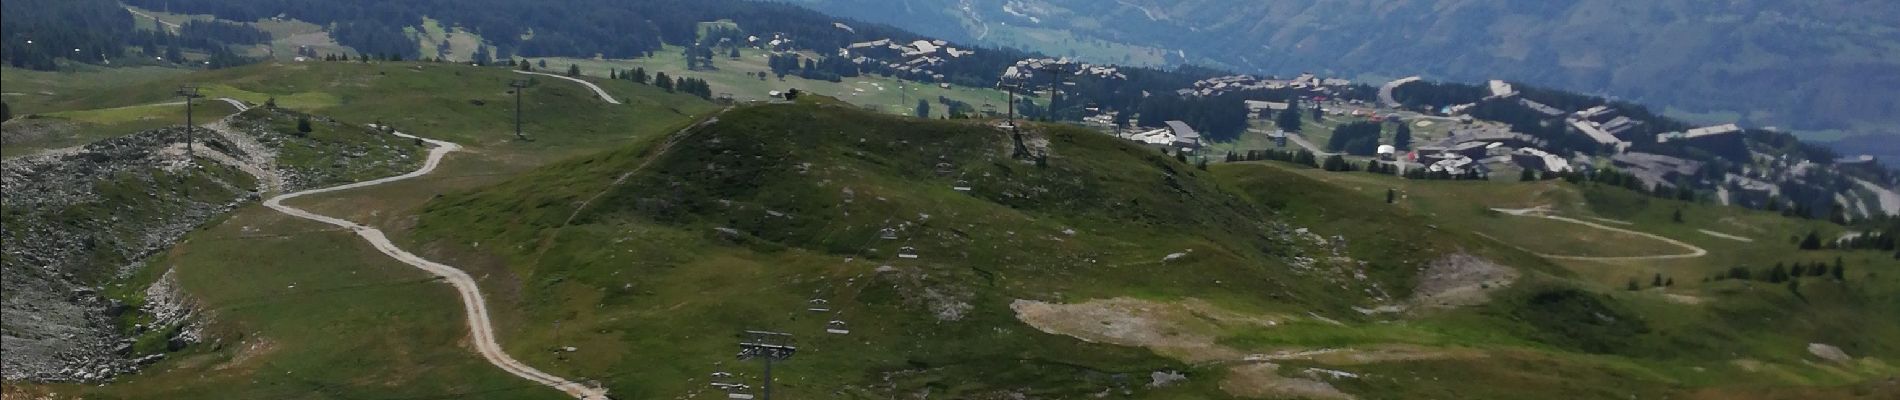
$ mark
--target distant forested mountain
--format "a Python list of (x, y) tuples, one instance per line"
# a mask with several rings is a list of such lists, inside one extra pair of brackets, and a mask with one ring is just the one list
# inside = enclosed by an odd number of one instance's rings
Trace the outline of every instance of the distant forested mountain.
[(1027, 49), (1108, 61), (1138, 61), (1153, 48), (1169, 50), (1168, 63), (1190, 62), (1244, 71), (1288, 75), (1306, 71), (1385, 79), (1416, 74), (1452, 81), (1505, 79), (1665, 106), (1713, 120), (1738, 120), (1746, 125), (1869, 133), (1900, 133), (1900, 72), (1900, 3), (1883, 0), (1731, 0), (1612, 0), (1550, 1), (1465, 0), (1296, 0), (1274, 1), (1172, 0), (790, 0), (838, 15), (897, 25), (945, 38), (1017, 45)]
[(173, 30), (134, 30), (134, 17), (115, 0), (9, 0), (0, 4), (0, 61), (13, 67), (46, 70), (57, 68), (57, 60), (63, 59), (86, 63), (107, 63), (135, 55), (144, 58), (157, 58), (178, 62), (186, 49), (208, 55), (206, 65), (216, 68), (245, 62), (230, 51), (228, 46), (265, 43), (270, 35), (252, 26), (212, 22), (189, 22)]

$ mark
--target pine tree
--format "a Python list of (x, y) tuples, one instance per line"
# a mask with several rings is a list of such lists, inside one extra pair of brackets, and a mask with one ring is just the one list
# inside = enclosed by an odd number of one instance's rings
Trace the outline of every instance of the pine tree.
[(1413, 135), (1409, 124), (1401, 123), (1397, 129), (1394, 139), (1394, 146), (1400, 150), (1410, 150), (1413, 140)]
[(1682, 209), (1678, 208), (1678, 209), (1674, 210), (1672, 216), (1672, 221), (1676, 223), (1683, 223), (1685, 222), (1683, 214)]
[(12, 116), (11, 113), (10, 108), (4, 101), (0, 101), (0, 121), (10, 120)]
[(1637, 278), (1630, 278), (1626, 285), (1626, 290), (1631, 291), (1636, 291), (1640, 290), (1640, 286)]
[(300, 116), (297, 121), (297, 131), (301, 133), (306, 134), (311, 133), (313, 130), (311, 122), (307, 116)]
[(581, 74), (581, 70), (577, 64), (571, 64), (566, 74), (567, 76), (572, 77), (579, 77)]
[(1840, 257), (1837, 256), (1831, 272), (1832, 277), (1837, 281), (1844, 281), (1844, 260)]
[(674, 83), (669, 76), (668, 76), (663, 72), (657, 72), (653, 79), (654, 85), (670, 93), (674, 91)]
[(1386, 202), (1389, 204), (1395, 204), (1397, 199), (1396, 194), (1396, 190), (1389, 188), (1386, 195)]
[(1522, 182), (1531, 182), (1537, 180), (1537, 174), (1535, 170), (1526, 168), (1521, 171), (1520, 180)]
[(917, 118), (921, 118), (926, 119), (930, 118), (930, 106), (927, 100), (919, 99), (915, 109), (914, 114)]
[(1296, 103), (1284, 111), (1279, 115), (1276, 121), (1277, 126), (1282, 130), (1288, 132), (1297, 132), (1301, 131), (1301, 116)]
[(1654, 275), (1651, 284), (1652, 287), (1662, 287), (1664, 283), (1663, 277), (1659, 273)]
[(1805, 250), (1817, 250), (1821, 248), (1821, 241), (1816, 231), (1811, 231), (1801, 241), (1799, 245), (1800, 249)]

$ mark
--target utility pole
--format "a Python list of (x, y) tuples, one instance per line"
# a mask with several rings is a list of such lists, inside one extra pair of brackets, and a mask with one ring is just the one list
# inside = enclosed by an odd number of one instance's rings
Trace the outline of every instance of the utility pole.
[(763, 400), (770, 400), (772, 383), (771, 371), (773, 362), (788, 360), (796, 351), (796, 347), (791, 345), (791, 334), (763, 331), (745, 331), (745, 337), (740, 344), (741, 350), (737, 356), (741, 360), (762, 359), (764, 364)]
[(194, 126), (193, 119), (193, 104), (192, 100), (200, 96), (198, 88), (194, 86), (186, 85), (180, 87), (176, 94), (185, 97), (186, 113), (187, 118), (186, 125), (187, 146), (188, 154), (188, 160), (195, 155), (193, 131)]
[(522, 105), (521, 98), (522, 92), (529, 85), (527, 80), (518, 79), (511, 81), (509, 86), (513, 88), (516, 102), (515, 113), (515, 131), (518, 140), (527, 140), (522, 130), (522, 116), (521, 118)]

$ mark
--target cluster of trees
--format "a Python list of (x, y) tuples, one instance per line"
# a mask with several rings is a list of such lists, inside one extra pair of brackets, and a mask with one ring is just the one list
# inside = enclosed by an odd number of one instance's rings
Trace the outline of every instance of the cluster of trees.
[[(686, 68), (690, 71), (717, 70), (717, 68), (713, 63), (717, 54), (713, 46), (697, 42), (687, 47), (683, 48), (682, 55), (686, 63)], [(736, 52), (736, 48), (731, 50)]]
[(1321, 163), (1320, 168), (1327, 171), (1334, 172), (1350, 172), (1358, 169), (1353, 164), (1347, 161), (1341, 155), (1333, 155), (1324, 159)]
[(1844, 260), (1837, 257), (1831, 265), (1825, 262), (1818, 261), (1807, 263), (1796, 262), (1791, 265), (1784, 263), (1778, 263), (1772, 267), (1758, 272), (1742, 266), (1733, 267), (1722, 273), (1709, 277), (1709, 281), (1717, 281), (1733, 279), (1738, 280), (1752, 280), (1771, 283), (1780, 283), (1799, 279), (1803, 277), (1821, 277), (1826, 276), (1838, 281), (1845, 281), (1845, 267)]
[(1300, 112), (1299, 114), (1300, 105), (1296, 98), (1288, 101), (1289, 107), (1276, 116), (1275, 121), (1277, 127), (1286, 132), (1302, 132), (1303, 129)]
[(1227, 154), (1226, 162), (1253, 161), (1259, 161), (1268, 160), (1292, 163), (1317, 168), (1321, 166), (1317, 158), (1313, 153), (1303, 150), (1292, 151), (1272, 150), (1249, 150), (1243, 153), (1237, 153), (1231, 152)]
[(403, 27), (419, 23), (419, 19), (409, 24), (395, 24), (372, 19), (349, 20), (335, 21), (329, 33), (339, 43), (363, 53), (383, 55), (405, 59), (416, 59), (421, 57), (418, 43), (404, 32)]
[(1660, 184), (1650, 186), (1633, 174), (1625, 172), (1609, 167), (1596, 169), (1587, 169), (1580, 171), (1568, 171), (1555, 174), (1556, 176), (1574, 184), (1580, 184), (1591, 183), (1616, 187), (1620, 187), (1659, 198), (1687, 201), (1697, 201), (1697, 192), (1688, 186), (1686, 182), (1678, 184), (1674, 187)]
[(943, 96), (939, 96), (938, 102), (944, 105), (947, 116), (952, 119), (960, 119), (967, 118), (976, 113), (976, 108), (966, 102), (956, 100)]
[(1398, 175), (1400, 172), (1399, 166), (1393, 164), (1383, 163), (1376, 161), (1369, 161), (1364, 170), (1367, 172), (1389, 175)]
[(1421, 180), (1489, 180), (1488, 175), (1474, 168), (1468, 169), (1462, 173), (1455, 174), (1449, 171), (1431, 171), (1424, 168), (1413, 168), (1404, 171), (1404, 177), (1408, 179)]
[[(1650, 281), (1649, 287), (1654, 288), (1669, 287), (1673, 287), (1674, 283), (1673, 277), (1666, 277), (1659, 273), (1653, 276)], [(1642, 289), (1639, 279), (1635, 278), (1631, 278), (1626, 285), (1626, 290), (1635, 291)]]
[(619, 79), (644, 84), (648, 83), (652, 77), (642, 66), (631, 70), (610, 70), (610, 79)]
[(1448, 106), (1478, 102), (1490, 95), (1489, 88), (1469, 84), (1420, 81), (1407, 84), (1394, 89), (1392, 93), (1394, 99), (1407, 108), (1430, 111), (1437, 110)]
[(1342, 125), (1336, 128), (1327, 144), (1327, 148), (1332, 151), (1338, 151), (1360, 156), (1370, 156), (1375, 154), (1382, 138), (1382, 124), (1368, 121), (1357, 121)]
[(814, 80), (821, 80), (833, 82), (841, 82), (843, 78), (861, 76), (861, 71), (858, 65), (841, 57), (824, 57), (818, 60), (805, 59), (795, 53), (784, 53), (768, 55), (768, 66), (776, 76), (782, 79), (788, 75), (792, 75)]
[(1841, 241), (1837, 244), (1841, 249), (1856, 250), (1876, 250), (1894, 252), (1895, 258), (1900, 260), (1900, 235), (1900, 216), (1887, 216), (1860, 222), (1857, 227), (1864, 233), (1856, 237)]
[(1138, 110), (1144, 125), (1157, 126), (1166, 121), (1182, 121), (1193, 127), (1209, 140), (1224, 141), (1236, 139), (1248, 129), (1247, 117), (1249, 113), (1243, 102), (1244, 98), (1236, 94), (1229, 94), (1212, 97), (1186, 97), (1171, 95), (1157, 95), (1140, 102)]

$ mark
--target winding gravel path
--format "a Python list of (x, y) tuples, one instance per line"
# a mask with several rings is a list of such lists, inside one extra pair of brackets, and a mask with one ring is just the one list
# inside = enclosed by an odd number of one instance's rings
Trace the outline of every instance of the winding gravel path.
[(292, 216), (350, 229), (374, 246), (379, 251), (402, 262), (419, 268), (443, 278), (455, 288), (462, 298), (472, 338), (478, 352), (492, 364), (514, 375), (563, 392), (578, 399), (589, 400), (607, 400), (606, 389), (591, 387), (537, 370), (510, 357), (498, 342), (483, 297), (475, 280), (463, 271), (448, 265), (433, 262), (399, 248), (390, 242), (381, 230), (341, 219), (317, 214), (281, 204), (286, 200), (309, 195), (361, 188), (423, 176), (433, 171), (446, 154), (461, 149), (459, 145), (449, 142), (427, 139), (396, 132), (397, 136), (425, 141), (434, 145), (424, 165), (418, 170), (402, 175), (276, 196), (265, 201), (265, 206)]
[(514, 72), (522, 74), (537, 75), (557, 78), (575, 82), (580, 84), (590, 89), (606, 102), (617, 105), (622, 104), (597, 85), (581, 79), (560, 75), (538, 72), (514, 70)]
[(1709, 254), (1707, 250), (1685, 242), (1654, 234), (1609, 226), (1597, 223), (1548, 214), (1550, 209), (1543, 207), (1524, 209), (1509, 209), (1495, 208), (1491, 210), (1515, 216), (1542, 218), (1588, 226), (1599, 229), (1639, 236), (1653, 239), (1688, 249), (1690, 253), (1649, 256), (1599, 257), (1559, 255), (1535, 253), (1542, 257), (1555, 259), (1593, 261), (1630, 261), (1699, 258)]
[(227, 103), (234, 107), (239, 113), (250, 110), (250, 106), (239, 100), (227, 97), (222, 97), (215, 99)]

